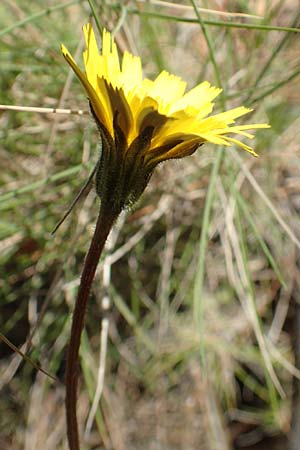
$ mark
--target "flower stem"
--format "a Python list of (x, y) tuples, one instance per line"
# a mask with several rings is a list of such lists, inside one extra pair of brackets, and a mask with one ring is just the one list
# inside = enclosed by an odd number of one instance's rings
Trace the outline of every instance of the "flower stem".
[(119, 212), (114, 211), (107, 207), (101, 206), (92, 240), (88, 251), (85, 260), (73, 315), (70, 340), (67, 355), (65, 382), (66, 386), (66, 398), (65, 402), (66, 410), (67, 432), (69, 447), (70, 450), (80, 450), (76, 408), (77, 396), (79, 353), (80, 341), (84, 323), (86, 307), (95, 273), (104, 245), (115, 220), (118, 216)]

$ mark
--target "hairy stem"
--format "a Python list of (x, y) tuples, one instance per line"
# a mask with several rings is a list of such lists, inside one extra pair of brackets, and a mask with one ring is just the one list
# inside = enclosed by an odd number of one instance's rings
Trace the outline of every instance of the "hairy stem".
[(65, 382), (66, 384), (66, 398), (65, 402), (66, 408), (67, 432), (69, 446), (70, 450), (80, 450), (76, 408), (79, 362), (79, 351), (81, 335), (83, 330), (86, 307), (95, 273), (104, 245), (115, 220), (119, 214), (107, 208), (101, 207), (97, 220), (95, 231), (88, 251), (85, 260), (73, 315), (70, 340), (67, 355)]

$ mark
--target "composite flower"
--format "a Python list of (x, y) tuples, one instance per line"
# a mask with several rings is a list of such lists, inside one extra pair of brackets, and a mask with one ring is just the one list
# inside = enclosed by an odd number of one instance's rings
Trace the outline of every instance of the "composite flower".
[(268, 124), (236, 124), (236, 119), (252, 111), (242, 106), (213, 115), (214, 100), (222, 90), (211, 85), (207, 80), (186, 92), (186, 82), (179, 77), (163, 71), (153, 80), (143, 77), (141, 59), (125, 51), (120, 62), (116, 44), (111, 34), (104, 28), (102, 38), (102, 50), (99, 52), (92, 25), (88, 24), (83, 27), (86, 46), (83, 56), (85, 71), (82, 71), (64, 45), (61, 46), (63, 55), (85, 88), (92, 112), (101, 135), (102, 149), (96, 176), (96, 189), (102, 201), (107, 203), (119, 210), (135, 201), (144, 190), (156, 165), (165, 160), (180, 158), (191, 155), (204, 143), (209, 142), (213, 144), (229, 146), (234, 144), (256, 156), (255, 150), (231, 135), (239, 135), (250, 139), (254, 136), (247, 131), (260, 128), (267, 128)]

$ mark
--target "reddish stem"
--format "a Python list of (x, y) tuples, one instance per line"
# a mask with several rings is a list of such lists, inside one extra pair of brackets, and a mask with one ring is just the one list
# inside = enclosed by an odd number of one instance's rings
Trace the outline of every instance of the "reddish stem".
[(115, 220), (117, 219), (118, 213), (111, 211), (107, 208), (101, 208), (97, 220), (95, 231), (88, 251), (85, 260), (73, 315), (70, 340), (67, 355), (65, 382), (66, 384), (66, 398), (65, 403), (66, 409), (67, 431), (68, 441), (70, 450), (80, 450), (76, 410), (79, 363), (79, 350), (82, 331), (83, 330), (86, 307), (95, 273), (104, 245)]

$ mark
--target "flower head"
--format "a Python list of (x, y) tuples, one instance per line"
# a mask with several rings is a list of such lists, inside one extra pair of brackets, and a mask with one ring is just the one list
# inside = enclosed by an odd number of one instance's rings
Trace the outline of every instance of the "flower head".
[(243, 107), (239, 107), (211, 116), (214, 105), (213, 101), (222, 90), (212, 86), (206, 80), (186, 93), (186, 83), (180, 78), (165, 71), (161, 72), (154, 81), (143, 77), (142, 72), (141, 59), (125, 51), (120, 62), (116, 45), (110, 33), (104, 29), (102, 39), (102, 51), (99, 53), (92, 25), (88, 24), (83, 27), (86, 44), (86, 49), (83, 54), (85, 73), (80, 69), (66, 48), (62, 45), (63, 55), (80, 80), (87, 93), (93, 115), (97, 123), (102, 139), (102, 150), (96, 177), (96, 189), (102, 201), (106, 202), (120, 210), (137, 199), (145, 188), (156, 165), (165, 160), (184, 157), (192, 154), (198, 147), (206, 142), (227, 146), (235, 144), (256, 156), (252, 148), (230, 136), (237, 133), (250, 139), (254, 137), (247, 130), (262, 128), (268, 128), (268, 124), (235, 125), (235, 120), (252, 110)]

